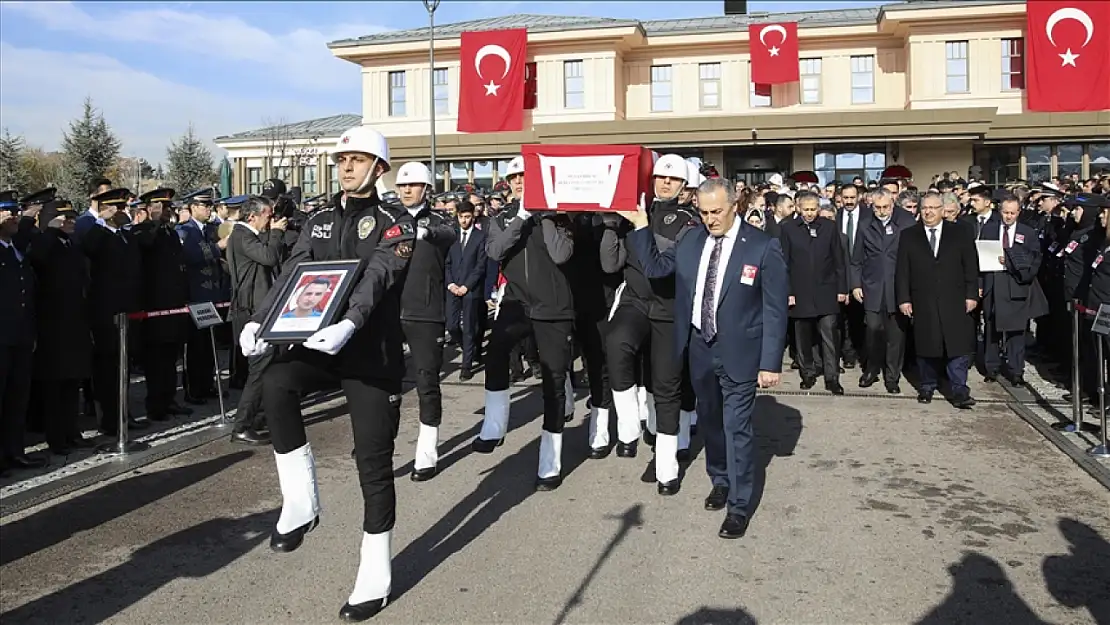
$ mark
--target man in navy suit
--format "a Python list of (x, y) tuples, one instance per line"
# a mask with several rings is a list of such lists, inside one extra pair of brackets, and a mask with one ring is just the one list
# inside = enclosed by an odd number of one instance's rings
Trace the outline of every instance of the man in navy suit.
[(705, 501), (706, 510), (728, 509), (718, 535), (730, 539), (743, 537), (747, 529), (754, 474), (755, 446), (752, 419), (757, 386), (765, 388), (779, 384), (787, 326), (787, 269), (779, 241), (736, 217), (734, 188), (726, 179), (709, 179), (698, 188), (698, 208), (705, 227), (690, 230), (674, 247), (660, 254), (643, 210), (623, 214), (637, 228), (626, 239), (642, 260), (646, 277), (676, 273), (675, 322), (676, 353), (687, 352), (691, 377), (697, 396), (698, 421), (705, 438), (706, 463), (713, 489)]
[(445, 264), (445, 281), (447, 285), (447, 328), (457, 341), (461, 333), (462, 354), (461, 381), (473, 378), (472, 367), (476, 360), (481, 318), (485, 313), (485, 296), (484, 289), (487, 265), (487, 255), (485, 250), (486, 234), (475, 226), (475, 207), (467, 200), (458, 203), (456, 214), (459, 226), (459, 233), (455, 243), (450, 247)]

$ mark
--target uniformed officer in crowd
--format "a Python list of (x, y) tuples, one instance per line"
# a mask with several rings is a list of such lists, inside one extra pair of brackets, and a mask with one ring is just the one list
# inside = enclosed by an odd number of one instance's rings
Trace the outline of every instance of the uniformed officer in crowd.
[(522, 206), (524, 167), (523, 158), (518, 156), (509, 163), (507, 177), (515, 200), (490, 222), (487, 243), (487, 256), (497, 261), (507, 282), (491, 331), (485, 378), (485, 414), (481, 431), (473, 443), (474, 452), (490, 453), (502, 443), (507, 432), (510, 409), (509, 358), (514, 346), (527, 336), (534, 338), (541, 366), (544, 413), (536, 486), (537, 490), (553, 490), (562, 484), (562, 434), (565, 422), (566, 376), (572, 361), (572, 331), (575, 313), (572, 293), (565, 266), (572, 256), (574, 245), (565, 219), (549, 212), (534, 215)]
[(74, 236), (78, 238), (94, 226), (99, 218), (99, 204), (95, 197), (112, 189), (113, 187), (111, 180), (104, 178), (96, 178), (89, 184), (89, 208), (82, 214), (78, 218), (76, 223)]
[[(360, 563), (353, 590), (339, 614), (344, 620), (361, 621), (371, 618), (387, 605), (391, 589), (391, 538), (396, 508), (393, 469), (394, 443), (399, 424), (402, 383), (405, 371), (400, 315), (402, 287), (417, 232), (410, 222), (382, 207), (375, 188), (378, 179), (389, 170), (389, 148), (384, 136), (367, 126), (357, 126), (343, 133), (331, 153), (343, 191), (332, 207), (312, 213), (283, 269), (283, 275), (292, 272), (300, 262), (361, 259), (366, 265), (346, 304), (342, 318), (292, 347), (279, 347), (263, 378), (263, 405), (273, 444), (283, 502), (281, 515), (271, 536), (271, 548), (282, 553), (295, 550), (302, 544), (305, 534), (318, 525), (320, 508), (313, 453), (307, 439), (299, 401), (304, 394), (341, 384), (348, 403), (364, 509)], [(282, 289), (273, 289), (238, 338), (247, 357), (259, 356), (270, 347), (258, 338), (266, 316)]]
[(435, 183), (427, 166), (418, 162), (408, 162), (399, 168), (395, 179), (397, 203), (401, 210), (398, 218), (401, 223), (410, 223), (418, 233), (401, 296), (401, 321), (415, 370), (421, 424), (415, 452), (414, 468), (410, 478), (414, 481), (426, 481), (436, 475), (438, 458), (438, 431), (442, 418), (442, 398), (439, 381), (442, 368), (446, 322), (445, 309), (446, 302), (445, 267), (447, 252), (456, 239), (454, 222), (441, 213), (432, 210), (427, 199)]
[[(228, 301), (223, 291), (223, 272), (218, 241), (217, 225), (213, 221), (213, 211), (214, 195), (211, 189), (205, 188), (194, 192), (183, 199), (183, 203), (188, 209), (188, 220), (177, 223), (176, 230), (180, 238), (189, 291), (188, 303), (221, 302)], [(217, 397), (215, 386), (215, 363), (209, 333), (191, 326), (185, 346), (184, 369), (185, 400), (192, 404), (204, 404), (207, 399)]]
[[(1087, 302), (1095, 261), (1106, 245), (1106, 232), (1099, 220), (1107, 198), (1094, 194), (1080, 193), (1065, 198), (1065, 204), (1070, 210), (1068, 223), (1060, 238), (1060, 245), (1055, 254), (1063, 263), (1064, 293), (1065, 301), (1073, 304)], [(1092, 318), (1080, 314), (1079, 348), (1080, 393), (1094, 406), (1098, 405), (1095, 352), (1093, 342), (1088, 339)], [(1070, 376), (1073, 369), (1069, 366), (1068, 388), (1072, 387)]]
[[(1091, 264), (1090, 280), (1084, 304), (1089, 310), (1096, 311), (1103, 305), (1110, 305), (1110, 200), (1104, 195), (1100, 198), (1093, 193), (1088, 195), (1089, 210), (1100, 212), (1100, 225), (1102, 229), (1103, 243)], [(1097, 390), (1097, 362), (1093, 360), (1088, 362), (1085, 371), (1089, 370), (1087, 385)], [(1094, 339), (1103, 341), (1104, 357), (1110, 357), (1110, 336), (1103, 335)], [(1097, 348), (1091, 350), (1097, 357)]]

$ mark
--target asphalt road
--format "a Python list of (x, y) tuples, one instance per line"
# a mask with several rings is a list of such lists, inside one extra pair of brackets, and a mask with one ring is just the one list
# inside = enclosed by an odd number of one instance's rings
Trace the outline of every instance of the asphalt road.
[[(420, 485), (407, 480), (418, 427), (415, 396), (407, 395), (398, 447), (398, 522), (394, 538), (394, 601), (373, 623), (806, 623), (1035, 624), (1110, 623), (1110, 494), (1000, 403), (987, 401), (964, 413), (940, 401), (923, 407), (908, 399), (778, 395), (758, 399), (760, 502), (746, 538), (733, 542), (715, 537), (722, 515), (701, 508), (708, 485), (701, 455), (694, 460), (679, 495), (663, 499), (639, 479), (649, 458), (587, 460), (584, 400), (566, 433), (563, 487), (549, 494), (532, 491), (540, 427), (537, 388), (516, 387), (511, 432), (504, 446), (488, 457), (469, 453), (481, 416), (481, 386), (448, 384), (440, 477)], [(266, 542), (281, 503), (271, 453), (217, 442), (149, 466), (132, 474), (7, 518), (0, 527), (0, 620), (4, 623), (332, 623), (351, 589), (357, 564), (362, 509), (347, 419), (339, 409), (310, 426), (324, 508), (322, 524), (294, 554), (272, 554)]]

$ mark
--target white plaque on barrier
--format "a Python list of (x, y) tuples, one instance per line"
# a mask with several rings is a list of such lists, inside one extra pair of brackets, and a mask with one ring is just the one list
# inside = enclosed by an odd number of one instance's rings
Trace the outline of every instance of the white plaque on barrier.
[(1094, 319), (1092, 326), (1093, 332), (1104, 336), (1110, 335), (1110, 304), (1101, 304)]
[(221, 324), (223, 320), (220, 316), (213, 302), (203, 302), (205, 303), (189, 304), (188, 307), (190, 316), (195, 326), (199, 329), (204, 329)]

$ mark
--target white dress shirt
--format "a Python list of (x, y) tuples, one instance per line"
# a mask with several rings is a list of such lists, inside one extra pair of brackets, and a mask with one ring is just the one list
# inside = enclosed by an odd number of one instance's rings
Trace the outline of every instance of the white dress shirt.
[(460, 249), (465, 249), (465, 244), (469, 243), (469, 239), (473, 229), (473, 227), (465, 230), (460, 230), (459, 243), (460, 241)]
[(936, 248), (933, 252), (935, 258), (938, 255), (942, 237), (943, 227), (946, 222), (942, 219), (938, 225), (934, 227), (932, 227), (922, 224), (925, 228), (926, 232), (926, 242), (930, 244), (930, 231), (935, 229)]
[[(999, 240), (1003, 245), (1004, 248), (1012, 247), (1014, 243), (1014, 238), (1016, 231), (1016, 223), (1008, 226), (1003, 223), (1000, 226)], [(1008, 242), (1004, 238), (1008, 236)]]
[[(859, 209), (858, 206), (851, 210), (844, 209), (843, 217), (842, 234), (847, 235), (851, 235), (848, 240), (855, 241), (859, 225)], [(852, 217), (852, 232), (849, 234), (849, 227), (848, 223), (850, 214)]]
[(18, 262), (23, 263), (23, 256), (20, 252), (11, 242), (0, 239), (0, 243), (3, 247), (8, 248), (12, 250)]
[[(712, 295), (714, 316), (719, 305), (719, 298), (723, 284), (729, 277), (725, 275), (729, 259), (735, 245), (742, 218), (738, 216), (729, 230), (722, 238), (724, 239), (717, 268), (717, 278)], [(701, 315), (704, 284), (713, 250), (717, 238), (710, 234), (705, 241), (699, 265), (693, 301), (692, 323), (696, 329), (701, 330)]]

